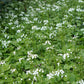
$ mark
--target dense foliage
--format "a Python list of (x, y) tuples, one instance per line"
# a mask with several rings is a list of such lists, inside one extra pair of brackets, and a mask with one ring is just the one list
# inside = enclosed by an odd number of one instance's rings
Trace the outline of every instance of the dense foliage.
[[(30, 0), (25, 0), (25, 3), (19, 1), (17, 4), (17, 2), (13, 3), (7, 5), (0, 15), (0, 84), (84, 84), (84, 34), (84, 0), (34, 0), (28, 1)], [(25, 12), (25, 8), (26, 6), (26, 10)]]

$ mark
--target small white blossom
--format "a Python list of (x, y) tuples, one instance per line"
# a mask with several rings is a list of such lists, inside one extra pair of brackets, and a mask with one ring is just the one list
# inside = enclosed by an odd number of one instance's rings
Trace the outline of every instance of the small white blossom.
[(69, 53), (67, 53), (63, 55), (63, 59), (66, 59), (66, 57), (69, 57)]
[(47, 49), (45, 50), (49, 50), (54, 48), (54, 44), (53, 46), (45, 48)]
[(23, 80), (22, 77), (21, 80)]
[(10, 70), (12, 73), (16, 71), (16, 69), (12, 69)]
[(57, 63), (58, 67), (60, 64), (61, 63)]
[(41, 72), (44, 70), (40, 69), (39, 71), (38, 67), (36, 70), (33, 70), (33, 75), (37, 75), (38, 77), (40, 71)]
[(9, 23), (7, 24), (12, 25), (14, 23)]
[(45, 26), (48, 22), (48, 20), (45, 20), (43, 22)]
[(17, 19), (14, 23), (14, 24), (18, 25), (18, 21)]
[(15, 10), (18, 10), (18, 8), (15, 8)]
[(81, 0), (79, 0), (79, 2), (84, 2)]
[(21, 60), (25, 59), (23, 58), (19, 58), (19, 62), (21, 62)]
[(81, 79), (80, 81), (77, 81), (77, 84), (84, 84), (84, 80)]
[(34, 18), (34, 21), (37, 21), (38, 19), (39, 18)]
[(32, 51), (28, 51), (27, 54), (28, 54), (28, 58), (27, 61), (31, 60), (29, 59), (34, 59), (38, 57), (38, 55), (36, 54), (32, 54)]
[(72, 49), (67, 49), (69, 51)]
[(71, 12), (75, 10), (74, 8), (71, 8), (67, 11)]
[(84, 12), (84, 9), (77, 8), (76, 11), (79, 12)]
[(7, 77), (4, 78), (7, 79)]
[(2, 43), (3, 47), (2, 45), (3, 48), (7, 48), (7, 47), (11, 41), (7, 41), (6, 40), (2, 41)]
[(17, 18), (17, 15), (12, 16), (15, 18)]
[(46, 30), (48, 28), (46, 26), (42, 26), (41, 30)]
[(14, 50), (13, 54), (15, 55), (16, 53)]
[(72, 42), (72, 40), (68, 40), (68, 42)]
[(40, 11), (41, 9), (40, 8), (36, 8), (36, 11)]
[(16, 48), (18, 49), (16, 50), (18, 50), (22, 47), (20, 46)]
[(51, 73), (48, 73), (50, 74), (47, 74), (48, 79), (54, 78), (52, 77), (55, 76)]
[(30, 78), (27, 80), (32, 80)]
[(15, 29), (15, 27), (12, 27), (10, 28)]
[(36, 76), (34, 76), (33, 80), (37, 80)]
[(55, 76), (59, 76), (59, 75), (63, 76), (64, 72), (63, 70), (58, 70), (56, 71), (52, 71), (51, 73), (47, 74), (48, 79), (50, 79), (54, 77)]
[(62, 23), (57, 23), (56, 26), (58, 27), (62, 27)]
[(21, 31), (22, 30), (17, 30), (17, 33), (20, 33)]
[(19, 38), (18, 37), (17, 42), (20, 42), (21, 40), (21, 38)]
[(26, 72), (27, 76), (28, 74), (32, 74), (30, 70), (29, 70), (27, 71)]
[(81, 29), (81, 31), (84, 31), (84, 29)]
[(0, 65), (1, 65), (5, 64), (5, 61), (0, 61)]
[(35, 29), (35, 30), (39, 30), (39, 27), (35, 26), (32, 26), (32, 30)]
[(47, 44), (51, 45), (50, 41), (45, 41), (44, 45), (48, 45)]

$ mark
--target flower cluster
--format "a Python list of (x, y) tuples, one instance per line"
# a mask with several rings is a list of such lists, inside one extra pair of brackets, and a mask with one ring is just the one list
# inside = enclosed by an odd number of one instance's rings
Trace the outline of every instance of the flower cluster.
[(27, 52), (28, 56), (27, 60), (29, 61), (30, 59), (34, 59), (38, 57), (38, 55), (36, 54), (32, 54), (33, 51), (29, 51)]
[(62, 78), (63, 77), (64, 71), (62, 70), (58, 70), (56, 71), (52, 71), (51, 73), (47, 74), (48, 79), (54, 78), (54, 76), (58, 76), (58, 78), (60, 74)]

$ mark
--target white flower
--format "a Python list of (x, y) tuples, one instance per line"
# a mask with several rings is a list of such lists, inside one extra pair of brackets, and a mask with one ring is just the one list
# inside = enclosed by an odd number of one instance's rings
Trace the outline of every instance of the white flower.
[(67, 11), (71, 12), (75, 10), (74, 8), (71, 8)]
[(27, 61), (31, 60), (29, 59), (31, 58), (27, 58)]
[(26, 72), (27, 76), (28, 74), (32, 74), (30, 70), (29, 70), (27, 71)]
[(77, 84), (84, 84), (84, 80), (81, 79), (80, 81), (77, 81)]
[(21, 62), (21, 60), (25, 59), (23, 58), (19, 58), (19, 62)]
[(81, 31), (84, 31), (84, 29), (81, 29)]
[(62, 70), (59, 71), (61, 72), (59, 73), (64, 74), (64, 71)]
[(84, 2), (81, 0), (79, 0), (79, 2)]
[(32, 80), (30, 78), (27, 80)]
[(7, 79), (7, 77), (4, 78)]
[(75, 39), (79, 36), (74, 36), (73, 39)]
[(18, 10), (18, 8), (15, 8), (15, 10)]
[(65, 18), (68, 18), (68, 15), (64, 15)]
[(21, 41), (21, 38), (19, 38), (18, 37), (17, 42)]
[(37, 80), (36, 76), (34, 76), (33, 80)]
[(12, 16), (15, 18), (18, 16), (16, 15)]
[(68, 42), (72, 42), (72, 40), (68, 40)]
[(68, 28), (72, 28), (73, 26), (70, 24), (67, 25)]
[(19, 16), (23, 16), (23, 14), (19, 14)]
[(48, 7), (52, 6), (50, 4), (46, 4), (47, 8)]
[(72, 49), (67, 49), (69, 51)]
[(43, 22), (45, 26), (48, 22), (48, 20), (45, 20)]
[(34, 21), (37, 21), (38, 19), (39, 18), (34, 18)]
[(64, 53), (66, 54), (57, 54), (63, 57), (63, 59), (69, 58), (69, 53)]
[(38, 67), (34, 72), (33, 70), (33, 75), (38, 75), (38, 70), (39, 72)]
[(18, 50), (22, 47), (20, 46), (16, 48), (18, 49), (16, 50)]
[(31, 59), (37, 58), (39, 56), (36, 54), (32, 54), (32, 51), (28, 51), (27, 54), (28, 54), (28, 58), (27, 61), (29, 61)]
[(21, 35), (21, 38), (25, 37), (24, 36), (24, 35), (25, 34)]
[(69, 57), (69, 53), (67, 53), (63, 55), (63, 59), (66, 59), (66, 57)]
[(0, 65), (1, 65), (5, 64), (5, 61), (0, 61)]
[(2, 45), (3, 49), (4, 47), (7, 48), (8, 44), (12, 41), (7, 41), (5, 40), (3, 41), (2, 42), (3, 47)]
[(45, 41), (44, 45), (48, 44), (51, 45), (50, 41)]
[(57, 63), (58, 67), (60, 64), (61, 63)]
[(16, 53), (14, 50), (13, 54), (15, 55)]
[(28, 51), (27, 54), (29, 55), (34, 51), (30, 50), (32, 51)]
[(32, 26), (32, 30), (35, 29), (35, 30), (39, 30), (40, 29), (36, 26)]
[(64, 76), (67, 77), (67, 75)]
[(48, 79), (49, 79), (53, 78), (53, 74), (52, 73), (48, 73), (50, 74), (47, 74)]
[(16, 27), (11, 27), (13, 29)]
[(40, 11), (40, 8), (36, 8), (36, 11)]
[(12, 69), (10, 70), (12, 73), (16, 71), (16, 69)]
[(61, 56), (64, 54), (57, 54)]
[[(57, 71), (52, 71), (52, 73), (47, 74), (48, 79), (50, 79), (53, 78), (54, 76), (58, 76), (61, 75), (63, 77), (64, 71), (62, 69), (61, 70), (57, 70)], [(62, 75), (61, 75), (62, 74)]]
[(45, 50), (48, 50), (53, 49), (54, 45), (50, 47), (45, 48), (47, 49)]
[(36, 54), (32, 54), (31, 57), (33, 59), (38, 57), (38, 55)]
[(46, 26), (42, 26), (41, 30), (46, 30), (48, 28)]
[(14, 23), (9, 23), (7, 24), (12, 25)]
[(54, 4), (53, 6), (55, 9), (59, 9), (60, 7)]
[(62, 27), (62, 23), (57, 23), (56, 26), (58, 27)]
[[(2, 55), (1, 51), (0, 54), (1, 55)], [(0, 58), (1, 60), (1, 56)]]
[(24, 12), (22, 12), (20, 13), (24, 14)]
[(18, 21), (17, 19), (14, 23), (14, 24), (18, 25)]
[(84, 9), (77, 8), (76, 11), (79, 12), (84, 12)]
[(20, 33), (21, 31), (22, 30), (17, 30), (17, 33)]
[(23, 80), (22, 77), (21, 80)]
[(84, 26), (84, 21), (83, 24)]

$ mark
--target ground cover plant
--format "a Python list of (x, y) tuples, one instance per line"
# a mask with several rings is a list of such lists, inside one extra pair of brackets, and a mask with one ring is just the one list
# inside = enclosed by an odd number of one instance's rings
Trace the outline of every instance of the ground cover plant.
[[(84, 0), (34, 0), (28, 1), (30, 0), (25, 0), (25, 3), (18, 1), (18, 3), (16, 2), (10, 4), (10, 3), (6, 6), (4, 11), (3, 9), (1, 14), (0, 12), (0, 84), (84, 84), (84, 34)], [(24, 4), (25, 4), (26, 10), (25, 12)]]

